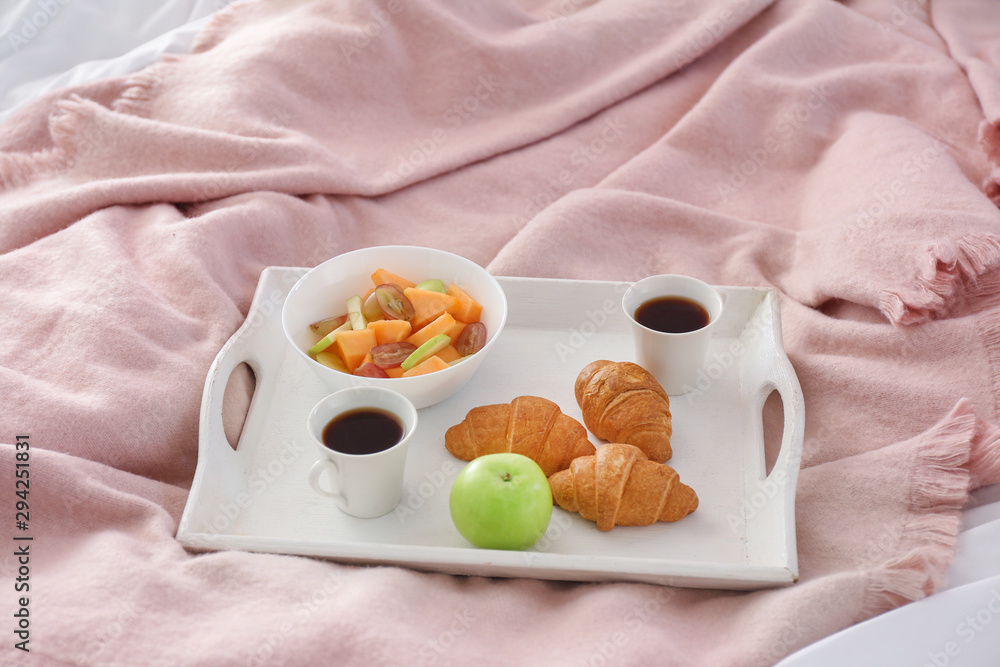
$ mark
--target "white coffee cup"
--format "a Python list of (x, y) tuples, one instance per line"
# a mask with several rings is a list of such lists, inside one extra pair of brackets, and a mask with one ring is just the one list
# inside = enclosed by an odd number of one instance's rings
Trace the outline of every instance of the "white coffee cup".
[[(332, 393), (318, 402), (308, 416), (307, 427), (321, 455), (309, 472), (309, 483), (317, 493), (333, 498), (339, 508), (346, 513), (359, 518), (374, 518), (388, 513), (396, 507), (402, 498), (404, 472), (408, 446), (417, 424), (417, 412), (413, 404), (399, 393), (382, 387), (368, 386), (357, 386)], [(402, 438), (386, 449), (372, 453), (347, 453), (329, 448), (324, 444), (323, 433), (328, 423), (345, 413), (367, 408), (387, 413), (395, 418), (402, 427)], [(320, 480), (325, 471), (330, 488), (325, 488)]]
[[(674, 274), (663, 274), (647, 277), (633, 284), (625, 293), (622, 300), (622, 307), (629, 320), (633, 331), (636, 362), (650, 372), (661, 384), (669, 395), (681, 395), (692, 389), (704, 364), (712, 333), (722, 314), (724, 301), (719, 291), (706, 283), (692, 277)], [(700, 304), (708, 314), (708, 323), (701, 328), (680, 333), (668, 333), (649, 328), (636, 321), (636, 312), (639, 307), (651, 300), (663, 297), (680, 297)]]

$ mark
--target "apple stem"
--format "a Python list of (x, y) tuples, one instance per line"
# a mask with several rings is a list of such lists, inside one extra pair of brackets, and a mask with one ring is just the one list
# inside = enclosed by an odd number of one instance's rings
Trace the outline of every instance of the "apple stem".
[(512, 476), (509, 472), (505, 472), (501, 475), (501, 479), (505, 482), (507, 482), (511, 480)]

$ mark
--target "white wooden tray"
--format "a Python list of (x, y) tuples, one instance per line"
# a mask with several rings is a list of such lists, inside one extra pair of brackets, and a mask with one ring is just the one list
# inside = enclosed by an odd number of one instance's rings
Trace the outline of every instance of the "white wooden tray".
[[(396, 511), (378, 519), (354, 519), (309, 488), (306, 474), (317, 455), (304, 426), (308, 412), (326, 392), (305, 363), (287, 349), (280, 322), (281, 301), (305, 269), (265, 268), (245, 324), (222, 348), (208, 374), (201, 411), (198, 466), (176, 538), (193, 551), (231, 549), (324, 557), (346, 562), (395, 565), (458, 574), (584, 581), (636, 581), (691, 587), (750, 589), (791, 584), (797, 579), (794, 501), (803, 435), (804, 409), (800, 386), (782, 347), (777, 294), (769, 289), (724, 287), (726, 309), (709, 350), (709, 361), (693, 392), (670, 399), (674, 428), (672, 465), (700, 497), (698, 510), (676, 523), (598, 531), (593, 523), (555, 507), (547, 534), (528, 551), (480, 550), (469, 545), (453, 527), (447, 505), (451, 482), (464, 465), (444, 448), (444, 432), (477, 405), (506, 402), (521, 394), (539, 395), (557, 402), (565, 413), (583, 421), (573, 393), (575, 376), (588, 363), (597, 359), (632, 360), (632, 340), (619, 305), (627, 283), (510, 278), (499, 278), (509, 300), (509, 319), (500, 339), (471, 382), (454, 396), (421, 412), (408, 460), (403, 499)], [(222, 406), (227, 379), (242, 361), (253, 369), (257, 385), (237, 448), (231, 447), (223, 431)], [(775, 390), (781, 395), (784, 423), (780, 451), (769, 475), (765, 470), (762, 418), (763, 401)]]

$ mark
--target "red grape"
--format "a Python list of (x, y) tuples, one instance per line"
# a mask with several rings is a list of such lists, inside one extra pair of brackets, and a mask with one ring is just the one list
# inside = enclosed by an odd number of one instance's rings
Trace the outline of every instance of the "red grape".
[(485, 325), (481, 322), (474, 322), (466, 325), (459, 336), (455, 344), (456, 349), (460, 355), (465, 356), (477, 352), (483, 348), (486, 342), (487, 332)]
[(389, 368), (399, 366), (417, 347), (411, 343), (400, 341), (402, 342), (387, 343), (371, 348), (371, 354), (373, 363), (381, 369)]

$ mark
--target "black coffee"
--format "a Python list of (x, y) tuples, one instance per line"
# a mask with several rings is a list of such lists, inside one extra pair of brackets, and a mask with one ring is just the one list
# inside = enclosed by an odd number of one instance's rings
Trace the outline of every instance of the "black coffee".
[(322, 434), (324, 444), (330, 449), (347, 454), (358, 455), (373, 454), (390, 448), (401, 441), (404, 431), (403, 426), (395, 416), (385, 411), (371, 408), (362, 408), (343, 413), (332, 420), (324, 427)]
[(700, 304), (687, 298), (672, 296), (651, 299), (641, 304), (634, 313), (635, 320), (642, 325), (653, 330), (666, 333), (684, 333), (697, 330), (704, 327), (709, 323), (710, 317), (706, 309)]

